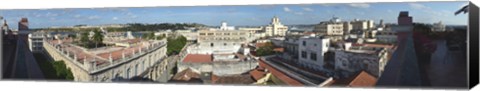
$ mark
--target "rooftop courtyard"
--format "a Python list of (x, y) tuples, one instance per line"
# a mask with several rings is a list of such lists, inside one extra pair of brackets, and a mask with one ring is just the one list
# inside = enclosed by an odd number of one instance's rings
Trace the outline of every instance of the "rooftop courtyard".
[(61, 39), (47, 40), (48, 44), (52, 45), (57, 49), (70, 57), (74, 60), (80, 63), (89, 62), (95, 63), (96, 65), (101, 67), (110, 64), (118, 62), (116, 61), (120, 61), (123, 59), (127, 59), (143, 53), (148, 51), (158, 46), (164, 45), (167, 42), (163, 40), (147, 40), (136, 38), (132, 39), (114, 40), (110, 40), (102, 42), (107, 46), (102, 46), (97, 48), (93, 48), (87, 49), (89, 48), (82, 47), (73, 42), (73, 38), (64, 38), (66, 39)]

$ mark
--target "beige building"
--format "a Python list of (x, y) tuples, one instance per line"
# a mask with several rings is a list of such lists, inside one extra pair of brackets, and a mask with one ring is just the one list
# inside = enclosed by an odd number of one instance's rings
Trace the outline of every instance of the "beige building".
[(265, 35), (268, 36), (285, 36), (285, 35), (288, 30), (288, 26), (286, 26), (282, 24), (281, 23), (278, 17), (274, 16), (276, 17), (272, 18), (272, 21), (270, 25), (265, 26), (264, 31), (265, 29)]
[(356, 19), (350, 22), (350, 23), (352, 27), (352, 30), (367, 30), (372, 29), (374, 28), (374, 24), (373, 20), (362, 20)]
[(43, 47), (44, 45), (46, 55), (49, 55), (53, 60), (58, 61), (64, 61), (66, 65), (72, 72), (74, 77), (74, 81), (101, 82), (107, 82), (119, 80), (124, 79), (130, 79), (134, 77), (138, 76), (143, 73), (149, 68), (163, 60), (166, 56), (166, 40), (152, 40), (132, 39), (128, 39), (109, 42), (112, 43), (121, 44), (117, 46), (111, 46), (88, 49), (76, 45), (71, 38), (57, 39), (48, 38), (43, 41)]
[[(343, 35), (344, 33), (344, 26), (349, 26), (348, 23), (341, 22), (338, 18), (335, 17), (333, 18), (329, 21), (321, 22), (315, 26), (314, 31), (315, 32), (319, 33), (321, 35)], [(343, 25), (346, 24), (348, 25)]]
[(241, 45), (247, 43), (248, 41), (248, 31), (232, 30), (220, 30), (222, 31), (216, 30), (200, 30), (198, 31), (197, 31), (199, 35), (197, 40), (198, 44), (197, 48), (191, 48), (192, 50), (188, 52), (191, 53), (212, 54), (218, 53), (222, 54), (223, 53), (232, 53), (237, 52)]

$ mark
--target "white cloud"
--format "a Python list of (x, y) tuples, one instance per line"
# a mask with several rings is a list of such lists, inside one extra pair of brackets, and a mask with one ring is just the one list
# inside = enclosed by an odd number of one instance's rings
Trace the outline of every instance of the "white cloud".
[(118, 20), (118, 17), (114, 17), (111, 19), (115, 20)]
[(78, 14), (73, 16), (74, 18), (78, 18), (82, 17), (82, 16)]
[(87, 18), (92, 20), (93, 19), (97, 19), (101, 18), (97, 15), (93, 15), (95, 16), (90, 16)]
[(393, 13), (393, 10), (389, 10), (391, 9), (387, 10), (387, 12), (392, 13)]
[(59, 15), (58, 14), (49, 12), (44, 16), (50, 17), (54, 17)]
[(349, 4), (349, 6), (357, 8), (368, 8), (371, 6), (368, 4), (362, 3), (359, 3), (355, 4)]
[(285, 7), (282, 9), (286, 12), (291, 12), (293, 10), (289, 9), (291, 8)]
[(308, 11), (313, 11), (313, 9), (309, 8), (303, 8), (303, 10)]
[(305, 13), (301, 12), (296, 12), (293, 14), (299, 15), (303, 15)]
[(416, 3), (409, 3), (409, 6), (414, 9), (431, 9), (431, 8), (426, 6), (422, 4)]

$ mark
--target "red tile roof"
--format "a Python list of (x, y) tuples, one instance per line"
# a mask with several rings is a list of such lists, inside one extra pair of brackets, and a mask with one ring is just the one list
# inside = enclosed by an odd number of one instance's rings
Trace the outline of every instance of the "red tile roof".
[(333, 84), (335, 84), (339, 86), (357, 87), (371, 87), (375, 86), (376, 82), (377, 82), (377, 78), (376, 78), (368, 73), (364, 71), (359, 72), (358, 74), (348, 78), (342, 79), (340, 79)]
[(284, 52), (284, 48), (274, 48), (273, 50), (277, 52)]
[(186, 69), (174, 75), (174, 77), (172, 77), (172, 80), (185, 81), (190, 81), (192, 79), (198, 79), (200, 78), (200, 74), (197, 73), (192, 71), (189, 67), (188, 69)]
[(259, 64), (259, 66), (263, 67), (269, 70), (271, 73), (273, 75), (285, 83), (285, 84), (295, 86), (302, 86), (304, 85), (300, 82), (288, 76), (284, 73), (280, 71), (273, 67), (272, 67), (264, 62), (264, 60), (260, 59)]
[(249, 74), (256, 80), (258, 80), (264, 77), (266, 73), (262, 71), (255, 69), (249, 72)]
[(377, 82), (377, 78), (376, 78), (373, 76), (364, 71), (360, 72), (350, 83), (349, 86), (352, 87), (371, 87), (375, 86), (376, 82)]
[(217, 76), (212, 74), (211, 78), (212, 84), (251, 84), (255, 82), (250, 76), (251, 75), (239, 75), (223, 76)]
[(255, 47), (257, 48), (261, 47), (266, 46), (267, 43), (255, 43)]
[(207, 54), (188, 54), (183, 61), (184, 62), (195, 63), (199, 63), (212, 62), (212, 56)]

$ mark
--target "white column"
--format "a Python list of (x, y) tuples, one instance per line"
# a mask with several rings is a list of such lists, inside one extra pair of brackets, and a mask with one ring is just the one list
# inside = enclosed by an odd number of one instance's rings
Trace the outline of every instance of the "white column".
[(66, 49), (65, 51), (67, 55), (67, 57), (70, 57), (69, 53), (70, 54)]
[(109, 61), (112, 65), (113, 63), (112, 52), (111, 54), (110, 52), (109, 57)]
[(74, 52), (73, 55), (74, 61), (77, 61), (77, 57)]
[(87, 61), (87, 57), (85, 55), (84, 57), (84, 61), (83, 62), (84, 64), (89, 63)]
[(125, 54), (123, 50), (122, 53), (122, 59), (125, 59)]

